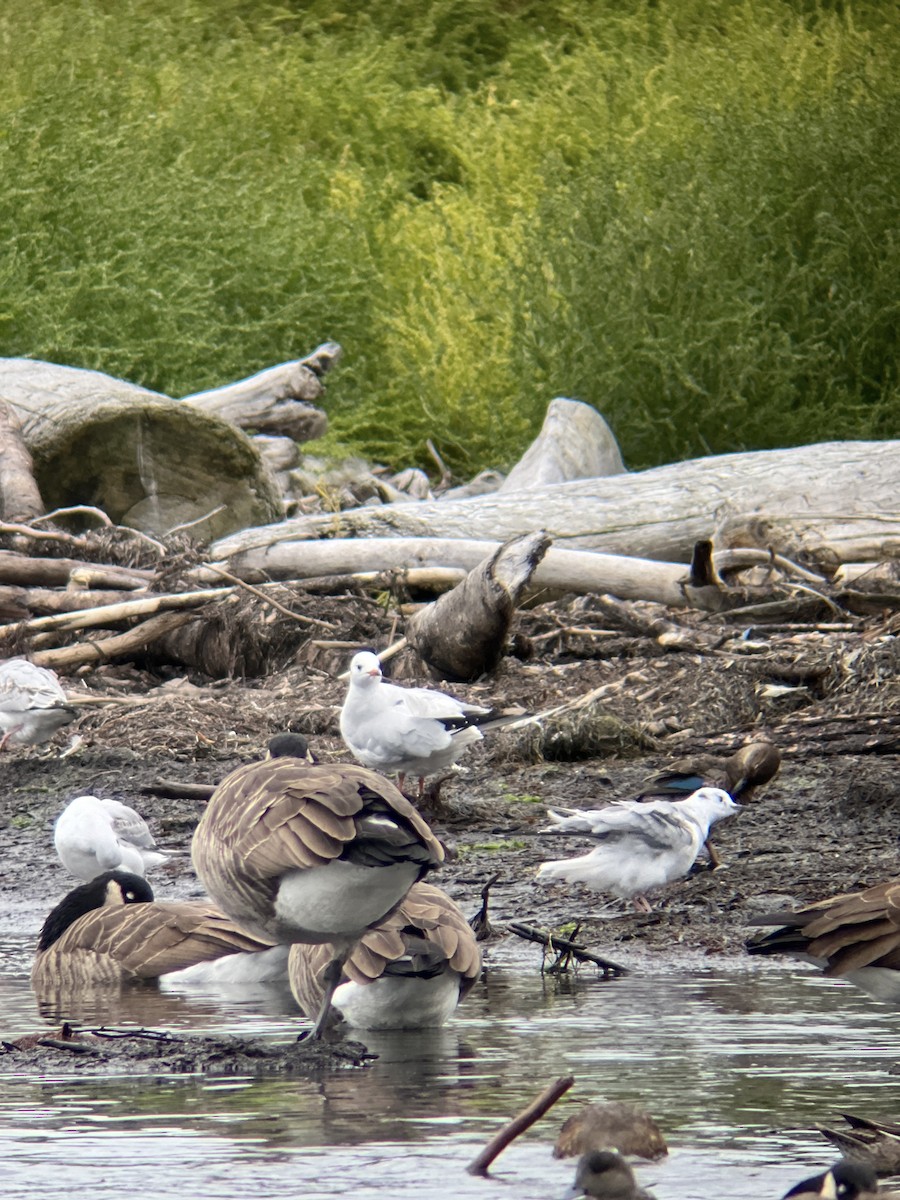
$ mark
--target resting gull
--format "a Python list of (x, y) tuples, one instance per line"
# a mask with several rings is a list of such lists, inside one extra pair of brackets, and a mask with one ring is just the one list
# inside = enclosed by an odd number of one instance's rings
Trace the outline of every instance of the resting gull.
[(145, 821), (135, 810), (116, 800), (86, 795), (74, 798), (64, 809), (57, 819), (54, 829), (54, 842), (59, 858), (68, 871), (77, 878), (87, 881), (106, 871), (118, 869), (143, 877), (148, 870), (166, 861), (168, 856), (156, 850), (156, 844)]
[(58, 729), (72, 721), (76, 715), (76, 709), (67, 703), (66, 694), (54, 671), (39, 666), (22, 657), (14, 657), (0, 663), (0, 729), (4, 730), (0, 743), (0, 750), (7, 744), (37, 744), (48, 740)]

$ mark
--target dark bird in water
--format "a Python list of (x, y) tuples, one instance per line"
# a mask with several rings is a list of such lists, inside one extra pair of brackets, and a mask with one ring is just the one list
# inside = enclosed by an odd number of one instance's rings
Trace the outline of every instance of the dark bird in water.
[(872, 1164), (879, 1174), (892, 1175), (900, 1173), (900, 1123), (877, 1121), (843, 1112), (843, 1118), (850, 1128), (837, 1130), (817, 1125), (820, 1132), (839, 1149), (846, 1159)]
[(581, 1157), (577, 1165), (574, 1185), (569, 1195), (573, 1197), (586, 1196), (598, 1200), (654, 1200), (653, 1195), (640, 1187), (630, 1166), (616, 1150), (590, 1151)]
[(844, 978), (877, 999), (900, 1008), (900, 880), (893, 880), (857, 892), (842, 894), (810, 904), (796, 911), (780, 911), (757, 917), (749, 923), (755, 926), (777, 926), (771, 931), (748, 942), (746, 948), (750, 954), (767, 955), (786, 954), (813, 963), (828, 978)]
[[(754, 741), (745, 745), (729, 757), (699, 756), (682, 759), (650, 779), (638, 798), (646, 802), (663, 799), (672, 800), (687, 796), (704, 786), (720, 788), (743, 804), (751, 799), (756, 791), (774, 778), (780, 768), (781, 756), (776, 746), (766, 741)], [(705, 846), (712, 868), (720, 866), (722, 861), (708, 838)]]
[(869, 1200), (879, 1194), (884, 1199), (897, 1193), (878, 1193), (876, 1173), (872, 1167), (863, 1164), (840, 1160), (826, 1171), (802, 1181), (785, 1193), (783, 1200), (793, 1197), (797, 1200), (819, 1198), (823, 1200)]
[(149, 884), (140, 876), (121, 870), (107, 871), (70, 891), (48, 915), (39, 938), (31, 974), (32, 988), (42, 1000), (96, 989), (154, 982), (173, 974), (227, 958), (251, 961), (252, 968), (244, 967), (243, 981), (268, 977), (273, 952), (281, 952), (280, 975), (285, 976), (287, 954), (241, 929), (209, 902), (156, 902)]
[[(478, 978), (482, 959), (472, 929), (454, 900), (440, 889), (424, 883), (414, 884), (396, 910), (376, 927), (363, 935), (344, 963), (341, 981), (334, 993), (332, 1004), (350, 1026), (367, 1029), (423, 1029), (444, 1025)], [(288, 971), (291, 989), (301, 1008), (309, 1015), (318, 1011), (324, 996), (323, 976), (333, 955), (332, 946), (299, 944), (291, 946)]]

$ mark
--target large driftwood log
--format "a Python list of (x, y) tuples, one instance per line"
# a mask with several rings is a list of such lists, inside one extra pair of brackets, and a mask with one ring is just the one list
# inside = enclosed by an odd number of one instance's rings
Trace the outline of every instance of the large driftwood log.
[(327, 415), (311, 403), (324, 393), (323, 376), (339, 360), (342, 351), (338, 343), (326, 342), (303, 359), (276, 365), (245, 379), (220, 388), (183, 397), (182, 402), (231, 422), (244, 429), (251, 429), (260, 433), (286, 436), (297, 442), (305, 442), (322, 436), (327, 430)]
[(512, 618), (522, 593), (550, 545), (550, 539), (542, 533), (534, 533), (507, 542), (466, 576), (462, 583), (416, 613), (407, 624), (406, 636), (423, 660), (443, 678), (453, 680), (472, 680), (494, 669), (503, 653)]
[(575, 479), (604, 477), (623, 473), (625, 469), (615, 437), (605, 420), (596, 409), (585, 403), (564, 398), (556, 398), (549, 403), (541, 431), (500, 486), (499, 491), (503, 493), (547, 485)]
[(725, 544), (769, 546), (789, 557), (805, 556), (833, 563), (887, 558), (886, 543), (900, 543), (900, 441), (829, 443), (786, 449), (715, 456), (602, 479), (577, 480), (530, 490), (445, 501), (375, 507), (301, 517), (223, 538), (211, 547), (215, 558), (239, 561), (249, 553), (285, 541), (341, 537), (457, 537), (506, 540), (541, 527), (559, 544), (651, 559), (688, 562), (696, 542), (715, 535), (719, 526), (731, 530)]
[[(454, 568), (471, 571), (500, 547), (497, 541), (460, 539), (366, 538), (292, 542), (277, 541), (254, 550), (248, 550), (218, 564), (249, 582), (267, 579), (300, 579), (431, 567)], [(528, 589), (559, 594), (566, 592), (609, 592), (626, 599), (650, 599), (675, 606), (687, 604), (681, 584), (689, 575), (684, 564), (656, 562), (582, 551), (561, 550), (554, 547), (549, 549), (533, 575)], [(198, 567), (191, 574), (197, 582), (215, 582), (220, 578), (210, 568)]]
[(24, 522), (43, 515), (44, 507), (40, 492), (34, 478), (32, 458), (22, 438), (21, 422), (8, 401), (0, 399), (0, 516), (6, 522)]
[(281, 511), (279, 488), (249, 438), (237, 427), (195, 407), (96, 372), (22, 359), (1, 359), (0, 364), (0, 397), (11, 403), (22, 424), (23, 437), (33, 457), (36, 482), (47, 505), (53, 508), (85, 503), (101, 508), (115, 522), (158, 535), (213, 514), (194, 530), (197, 536), (217, 536), (253, 523), (275, 519)]

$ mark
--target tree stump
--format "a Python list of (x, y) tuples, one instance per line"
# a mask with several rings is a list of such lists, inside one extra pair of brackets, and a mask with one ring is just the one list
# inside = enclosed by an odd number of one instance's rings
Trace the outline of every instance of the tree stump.
[(505, 544), (469, 573), (459, 585), (416, 613), (407, 626), (407, 638), (426, 663), (443, 678), (455, 681), (472, 681), (496, 666), (503, 652), (510, 624), (520, 596), (552, 542), (546, 534), (538, 532), (517, 538)]
[(273, 477), (248, 437), (233, 424), (183, 403), (97, 372), (24, 359), (0, 359), (0, 398), (10, 403), (21, 421), (24, 440), (33, 457), (35, 478), (48, 509), (83, 503), (101, 508), (114, 522), (159, 535), (184, 524), (195, 523), (198, 537), (219, 537), (252, 524), (274, 520), (281, 515), (280, 493)]
[(505, 493), (578, 479), (605, 477), (624, 473), (625, 469), (615, 437), (604, 418), (591, 405), (565, 398), (556, 398), (550, 402), (540, 433), (500, 485), (499, 492)]

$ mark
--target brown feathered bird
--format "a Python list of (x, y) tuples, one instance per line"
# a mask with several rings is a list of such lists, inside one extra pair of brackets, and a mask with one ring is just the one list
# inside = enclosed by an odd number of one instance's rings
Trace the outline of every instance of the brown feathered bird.
[(806, 960), (821, 968), (824, 976), (845, 978), (877, 999), (900, 1007), (900, 880), (893, 880), (857, 892), (842, 894), (810, 904), (794, 912), (780, 911), (756, 918), (750, 924), (779, 927), (747, 943), (748, 953), (764, 955), (786, 954)]
[(819, 1125), (818, 1130), (840, 1150), (843, 1156), (849, 1160), (870, 1163), (880, 1175), (894, 1175), (900, 1173), (900, 1123), (873, 1120), (844, 1112), (843, 1117), (849, 1129), (833, 1129)]
[(414, 883), (443, 861), (443, 848), (417, 810), (389, 781), (367, 769), (349, 764), (317, 765), (303, 758), (279, 756), (237, 768), (218, 785), (193, 836), (192, 849), (193, 866), (210, 895), (229, 917), (258, 936), (282, 944), (332, 944), (331, 958), (323, 974), (324, 996), (310, 1037), (319, 1038), (327, 1019), (334, 989), (339, 985), (343, 964), (356, 941), (393, 911)]
[(47, 917), (39, 938), (31, 974), (32, 986), (39, 998), (58, 997), (100, 987), (115, 987), (156, 981), (175, 972), (231, 956), (267, 952), (273, 945), (244, 931), (211, 904), (202, 902), (155, 902), (151, 887), (139, 876), (122, 871), (108, 871), (69, 892)]
[[(750, 800), (756, 791), (774, 778), (780, 768), (781, 756), (777, 747), (768, 741), (755, 741), (746, 744), (729, 757), (721, 758), (705, 755), (687, 758), (677, 761), (668, 769), (653, 776), (638, 797), (641, 801), (674, 800), (686, 797), (702, 787), (720, 787), (742, 804)], [(708, 838), (705, 844), (711, 867), (721, 866), (721, 859)]]
[[(442, 890), (425, 883), (414, 884), (398, 908), (380, 924), (363, 935), (343, 964), (341, 981), (331, 1003), (349, 1025), (367, 1029), (422, 1029), (445, 1024), (479, 976), (482, 958), (474, 932), (456, 903)], [(291, 947), (288, 970), (291, 989), (301, 1008), (308, 1014), (319, 1011), (324, 993), (323, 976), (332, 957), (331, 946), (296, 944)]]

